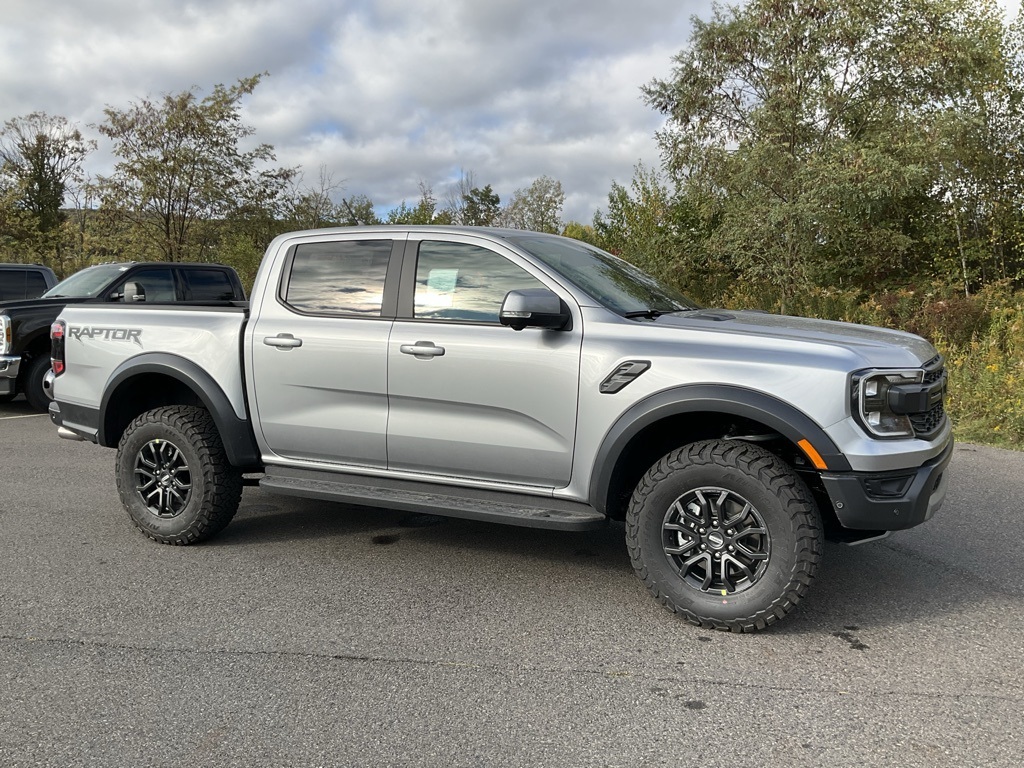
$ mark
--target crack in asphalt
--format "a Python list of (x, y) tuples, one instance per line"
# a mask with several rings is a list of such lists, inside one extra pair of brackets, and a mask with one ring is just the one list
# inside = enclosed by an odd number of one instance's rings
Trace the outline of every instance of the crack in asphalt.
[(591, 668), (555, 667), (469, 662), (360, 654), (339, 654), (291, 651), (213, 649), (196, 649), (110, 643), (85, 640), (8, 635), (0, 635), (0, 643), (42, 644), (66, 648), (82, 648), (162, 654), (184, 654), (209, 657), (224, 656), (330, 661), (414, 666), (499, 672), (531, 672), (541, 674), (575, 674), (600, 678), (665, 683), (679, 685), (700, 685), (732, 689), (743, 689), (787, 693), (828, 694), (883, 697), (901, 697), (924, 700), (949, 701), (971, 700), (1016, 703), (1024, 702), (1024, 691), (1017, 695), (957, 691), (953, 692), (905, 691), (865, 688), (861, 689), (833, 687), (791, 686), (750, 682), (725, 681), (699, 677), (674, 677), (658, 676), (618, 669), (604, 670)]

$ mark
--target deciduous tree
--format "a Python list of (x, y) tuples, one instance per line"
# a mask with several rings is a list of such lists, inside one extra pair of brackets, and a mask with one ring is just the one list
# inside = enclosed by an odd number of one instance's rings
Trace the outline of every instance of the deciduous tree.
[(242, 144), (254, 130), (241, 122), (240, 101), (255, 90), (261, 75), (242, 79), (230, 87), (216, 85), (210, 94), (200, 99), (194, 89), (166, 95), (159, 101), (144, 99), (124, 110), (106, 107), (106, 121), (97, 129), (114, 142), (113, 152), (118, 159), (112, 176), (99, 178), (103, 206), (126, 218), (153, 243), (166, 260), (203, 259), (211, 245), (209, 228), (203, 224), (222, 220), (241, 210), (264, 210), (270, 219), (279, 218), (282, 194), (294, 170), (268, 166), (274, 159), (273, 147), (265, 143), (243, 151)]

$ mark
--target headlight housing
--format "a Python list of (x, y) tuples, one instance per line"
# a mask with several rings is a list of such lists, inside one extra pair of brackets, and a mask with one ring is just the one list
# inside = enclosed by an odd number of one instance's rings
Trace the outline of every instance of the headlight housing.
[(914, 428), (906, 409), (902, 404), (906, 399), (907, 387), (916, 388), (923, 384), (924, 371), (920, 369), (905, 370), (867, 370), (854, 373), (852, 391), (852, 412), (859, 423), (871, 436), (882, 438), (904, 438), (915, 436)]
[(11, 323), (9, 317), (5, 315), (0, 315), (0, 355), (7, 355), (11, 347)]

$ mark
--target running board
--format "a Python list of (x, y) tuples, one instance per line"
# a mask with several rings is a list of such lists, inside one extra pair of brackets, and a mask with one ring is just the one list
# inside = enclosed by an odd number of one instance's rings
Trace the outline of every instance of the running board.
[(265, 474), (259, 481), (259, 486), (271, 493), (405, 511), (409, 511), (528, 527), (575, 531), (596, 529), (606, 526), (607, 518), (589, 505), (546, 497), (433, 484), (348, 475), (341, 476), (322, 472), (280, 467), (268, 467)]

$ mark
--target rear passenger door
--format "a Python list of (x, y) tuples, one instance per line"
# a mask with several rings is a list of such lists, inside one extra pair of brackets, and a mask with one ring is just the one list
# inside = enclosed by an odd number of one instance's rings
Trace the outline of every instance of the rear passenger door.
[(361, 233), (357, 236), (337, 235), (303, 241), (288, 250), (279, 284), (266, 289), (275, 293), (264, 297), (249, 341), (256, 429), (262, 432), (262, 444), (275, 456), (298, 461), (383, 468), (387, 466), (386, 439), (388, 412), (387, 381), (387, 345), (397, 303), (397, 279), (389, 280), (395, 291), (386, 290), (390, 270), (398, 267), (402, 236), (390, 233)]

